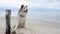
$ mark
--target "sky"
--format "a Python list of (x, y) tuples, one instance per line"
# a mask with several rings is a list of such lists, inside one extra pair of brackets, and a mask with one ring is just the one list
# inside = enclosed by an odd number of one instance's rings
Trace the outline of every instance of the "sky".
[(29, 8), (42, 8), (53, 9), (60, 10), (60, 0), (0, 0), (0, 7), (13, 7), (20, 8), (21, 4), (28, 5)]
[[(16, 12), (12, 12), (12, 16), (15, 16), (18, 9), (19, 9), (22, 4), (27, 5), (29, 10), (28, 17), (32, 18), (33, 16), (35, 20), (35, 18), (39, 19), (43, 19), (48, 20), (48, 19), (53, 21), (53, 20), (58, 22), (59, 21), (60, 23), (60, 0), (0, 0), (0, 16), (5, 16), (5, 12), (4, 14), (3, 9), (6, 9), (6, 7), (11, 8), (11, 10), (16, 11)], [(1, 11), (2, 11), (2, 12), (1, 13)], [(34, 12), (33, 13), (33, 11), (34, 11)]]

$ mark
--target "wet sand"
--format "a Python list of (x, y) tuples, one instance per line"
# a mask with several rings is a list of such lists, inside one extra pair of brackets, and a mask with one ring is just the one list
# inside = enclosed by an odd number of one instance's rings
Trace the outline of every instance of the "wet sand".
[[(30, 32), (34, 32), (34, 33), (35, 34), (60, 34), (60, 23), (46, 22), (48, 21), (39, 20), (35, 20), (27, 19), (26, 21), (26, 25), (27, 29), (22, 28), (24, 29), (18, 29), (17, 32), (24, 32), (24, 34), (33, 34), (33, 33), (29, 33)], [(5, 18), (0, 18), (0, 34), (4, 34), (5, 30)], [(13, 25), (14, 24), (18, 23), (17, 22), (15, 18), (11, 18), (11, 28)]]

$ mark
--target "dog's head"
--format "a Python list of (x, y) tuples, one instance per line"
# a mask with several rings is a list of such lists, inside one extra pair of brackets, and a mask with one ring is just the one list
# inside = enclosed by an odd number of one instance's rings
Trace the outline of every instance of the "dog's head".
[(27, 6), (21, 5), (21, 7), (18, 13), (20, 14), (18, 15), (26, 16), (27, 12), (28, 11)]

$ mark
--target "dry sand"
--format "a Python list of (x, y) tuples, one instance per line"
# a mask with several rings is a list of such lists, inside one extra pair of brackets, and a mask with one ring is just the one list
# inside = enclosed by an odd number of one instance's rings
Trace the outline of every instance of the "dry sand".
[[(34, 34), (60, 34), (60, 23), (47, 22), (47, 21), (43, 21), (43, 20), (30, 20), (30, 19), (27, 19), (27, 21), (26, 21), (26, 26), (28, 29), (19, 29), (17, 30), (18, 32), (24, 32), (24, 34), (30, 34), (29, 32), (34, 32)], [(5, 18), (0, 18), (0, 34), (4, 34), (5, 31)], [(16, 24), (16, 19), (14, 18), (11, 19), (11, 27), (13, 24)], [(31, 30), (28, 30), (31, 29)], [(31, 33), (31, 34), (33, 34)], [(20, 30), (20, 31), (19, 30)]]

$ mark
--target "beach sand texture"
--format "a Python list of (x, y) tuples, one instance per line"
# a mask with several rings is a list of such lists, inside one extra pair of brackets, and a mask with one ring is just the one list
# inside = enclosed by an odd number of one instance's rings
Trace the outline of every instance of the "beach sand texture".
[[(25, 32), (21, 34), (34, 34), (32, 33), (37, 34), (60, 34), (60, 23), (56, 23), (45, 21), (41, 20), (37, 20), (27, 19), (26, 21), (26, 25), (27, 29), (22, 28), (24, 29), (18, 29), (17, 32), (19, 34), (19, 32)], [(5, 23), (5, 18), (0, 17), (0, 34), (4, 34), (5, 30), (6, 25), (5, 27), (5, 25), (6, 21)], [(15, 18), (11, 18), (11, 26), (14, 26), (12, 25), (17, 23), (17, 22)]]

